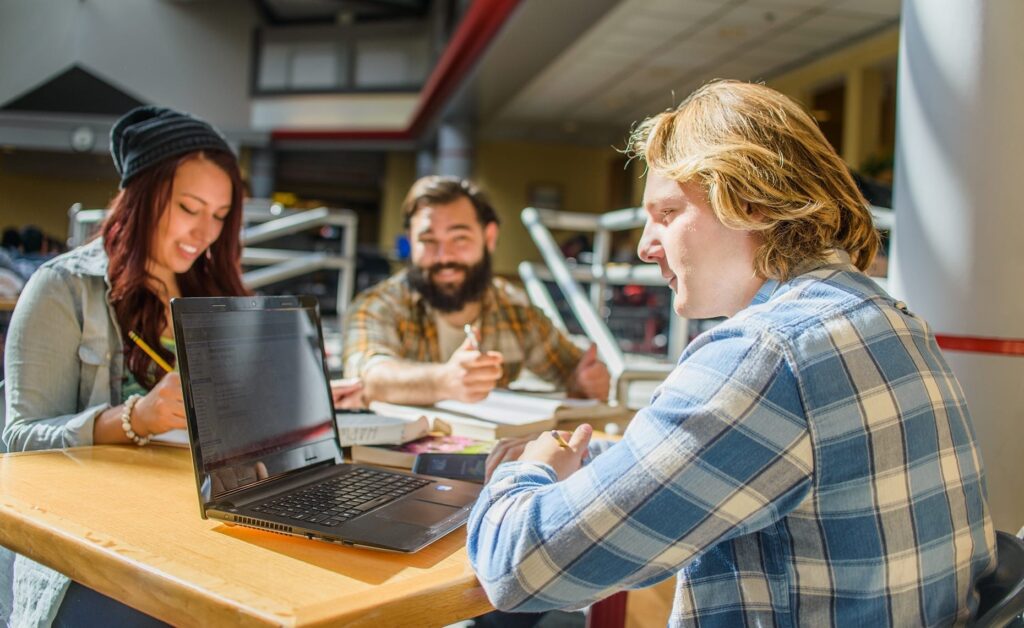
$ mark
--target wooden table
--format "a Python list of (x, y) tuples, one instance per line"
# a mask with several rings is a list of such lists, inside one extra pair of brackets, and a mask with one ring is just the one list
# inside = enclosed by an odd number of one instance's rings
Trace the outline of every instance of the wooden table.
[(189, 451), (172, 447), (99, 446), (64, 450), (0, 455), (0, 544), (62, 572), (81, 583), (174, 625), (417, 625), (442, 625), (488, 612), (491, 608), (468, 563), (464, 527), (411, 556), (346, 547), (201, 519)]

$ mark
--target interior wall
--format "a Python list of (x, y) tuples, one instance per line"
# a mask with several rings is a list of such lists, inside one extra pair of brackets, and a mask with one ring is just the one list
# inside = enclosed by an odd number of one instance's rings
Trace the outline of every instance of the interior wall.
[(766, 81), (767, 85), (809, 106), (811, 92), (821, 84), (842, 76), (852, 68), (870, 66), (896, 59), (899, 47), (899, 27), (895, 26), (880, 33), (786, 72), (770, 78)]
[(396, 238), (402, 231), (401, 205), (408, 190), (415, 180), (415, 155), (411, 152), (394, 152), (388, 154), (385, 169), (384, 183), (381, 198), (378, 245), (381, 251), (387, 254), (394, 252)]
[(111, 167), (109, 176), (68, 176), (68, 169), (56, 169), (52, 175), (22, 172), (15, 168), (8, 167), (9, 155), (0, 155), (0, 227), (14, 226), (19, 227), (29, 224), (34, 224), (42, 228), (47, 234), (63, 240), (68, 236), (68, 209), (75, 203), (82, 203), (85, 208), (106, 208), (118, 189), (118, 180)]
[(518, 277), (518, 264), (524, 260), (540, 260), (539, 252), (520, 221), (520, 211), (530, 204), (530, 191), (538, 185), (549, 186), (560, 191), (561, 205), (559, 209), (577, 212), (603, 212), (608, 210), (609, 173), (611, 162), (622, 157), (612, 148), (598, 148), (522, 142), (492, 141), (478, 144), (475, 168), (475, 180), (489, 196), (501, 219), (501, 229), (494, 261), (495, 273)]
[(33, 88), (50, 77), (60, 73), (73, 63), (76, 57), (77, 41), (77, 17), (84, 3), (61, 0), (34, 0), (30, 2), (0, 2), (0, 59), (4, 59), (3, 70), (0, 74), (0, 103), (6, 102)]
[(884, 118), (882, 106), (887, 98), (882, 88), (884, 68), (892, 64), (897, 57), (899, 45), (899, 27), (895, 26), (880, 33), (768, 80), (767, 85), (795, 99), (809, 108), (813, 108), (815, 95), (824, 87), (837, 82), (843, 85), (844, 94), (841, 139), (837, 142), (842, 158), (855, 169), (861, 169), (868, 160), (878, 157), (892, 148), (882, 132)]
[(5, 65), (5, 71), (0, 74), (0, 103), (5, 102), (36, 86), (75, 63), (141, 100), (192, 112), (227, 130), (249, 128), (249, 81), (252, 32), (259, 19), (252, 4), (225, 0), (202, 2), (125, 2), (121, 0), (91, 0), (82, 3), (63, 0), (34, 0), (30, 2), (0, 2), (0, 57), (19, 60)]

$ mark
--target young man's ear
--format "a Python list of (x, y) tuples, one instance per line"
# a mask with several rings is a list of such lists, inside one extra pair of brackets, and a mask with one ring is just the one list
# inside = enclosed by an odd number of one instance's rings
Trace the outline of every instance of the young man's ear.
[(494, 254), (498, 238), (498, 223), (491, 222), (484, 227), (485, 243), (489, 252)]
[(756, 222), (761, 223), (767, 222), (766, 221), (765, 215), (761, 209), (761, 206), (749, 202), (745, 204), (745, 212), (749, 218)]

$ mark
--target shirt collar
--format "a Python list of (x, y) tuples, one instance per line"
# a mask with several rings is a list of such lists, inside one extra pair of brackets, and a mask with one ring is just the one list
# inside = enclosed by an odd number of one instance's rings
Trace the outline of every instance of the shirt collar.
[(82, 274), (88, 276), (106, 277), (108, 268), (108, 258), (104, 247), (102, 238), (98, 238), (93, 241), (86, 244), (80, 247), (76, 266), (76, 270)]
[(780, 284), (776, 279), (767, 279), (758, 290), (748, 307), (751, 306), (762, 304), (768, 301)]
[[(845, 250), (834, 248), (826, 251), (821, 258), (815, 258), (806, 260), (795, 267), (792, 277), (803, 275), (825, 267), (844, 266), (852, 264), (849, 254)], [(767, 279), (751, 301), (750, 306), (763, 304), (769, 300), (782, 283), (775, 279)]]

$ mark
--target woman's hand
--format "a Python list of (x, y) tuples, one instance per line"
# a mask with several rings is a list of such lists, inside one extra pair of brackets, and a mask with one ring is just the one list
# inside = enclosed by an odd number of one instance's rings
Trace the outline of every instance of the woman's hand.
[(166, 374), (149, 393), (137, 401), (133, 409), (131, 420), (131, 425), (134, 432), (140, 436), (146, 436), (163, 433), (175, 429), (186, 429), (186, 420), (183, 399), (183, 392), (179, 373), (173, 372)]

